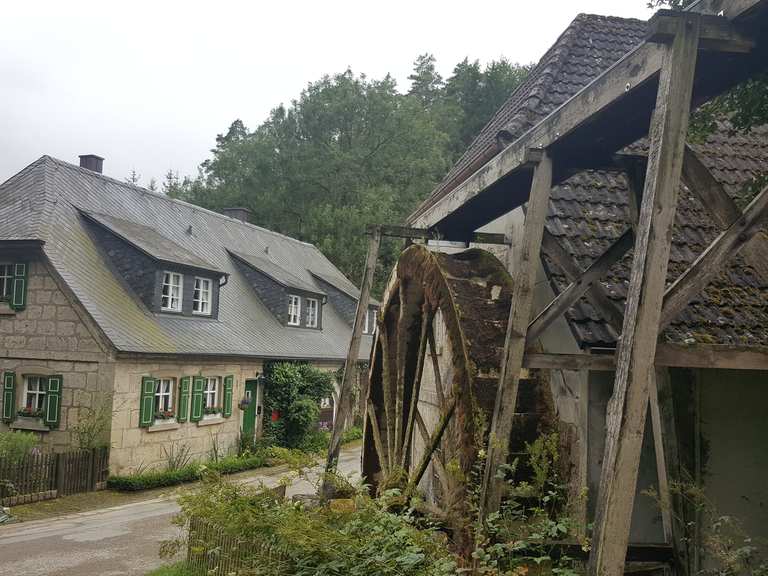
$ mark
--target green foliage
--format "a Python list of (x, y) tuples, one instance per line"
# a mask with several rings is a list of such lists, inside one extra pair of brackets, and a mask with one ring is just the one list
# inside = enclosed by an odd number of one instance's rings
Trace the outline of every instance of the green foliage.
[(138, 491), (177, 485), (200, 480), (206, 471), (216, 472), (222, 474), (230, 474), (263, 467), (269, 464), (277, 463), (276, 459), (270, 458), (270, 454), (265, 451), (252, 454), (248, 453), (241, 456), (228, 456), (202, 464), (190, 463), (183, 465), (178, 461), (174, 468), (170, 464), (166, 469), (145, 471), (128, 475), (118, 475), (110, 476), (107, 480), (107, 487), (112, 490), (123, 491)]
[(162, 448), (167, 464), (167, 470), (173, 471), (187, 467), (191, 462), (191, 447), (187, 444), (183, 443), (171, 442), (168, 447), (164, 446)]
[[(478, 131), (526, 74), (529, 68), (500, 60), (481, 69), (478, 62), (462, 61), (445, 82), (435, 70), (435, 58), (426, 53), (416, 61), (409, 94), (400, 93), (392, 76), (375, 80), (348, 70), (310, 83), (290, 105), (276, 107), (254, 131), (247, 128), (240, 119), (233, 122), (225, 134), (218, 135), (211, 157), (202, 164), (197, 178), (181, 177), (171, 171), (167, 175), (161, 189), (171, 197), (181, 198), (217, 211), (228, 206), (241, 206), (253, 209), (254, 223), (315, 244), (348, 278), (359, 279), (364, 265), (367, 241), (364, 232), (370, 223), (399, 223), (426, 197)], [(374, 292), (380, 291), (400, 250), (397, 243), (387, 240), (382, 245)]]
[(702, 143), (725, 119), (732, 131), (745, 132), (756, 126), (768, 125), (768, 74), (763, 73), (740, 84), (702, 106), (692, 115), (689, 135), (692, 140)]
[(312, 450), (320, 440), (316, 431), (320, 400), (331, 396), (333, 389), (333, 375), (322, 371), (306, 363), (279, 362), (268, 365), (265, 370), (267, 377), (265, 408), (267, 414), (277, 410), (281, 416), (277, 422), (265, 422), (264, 429), (265, 435), (277, 445), (293, 448), (303, 448)]
[(19, 460), (37, 448), (39, 444), (39, 439), (37, 435), (31, 432), (15, 431), (0, 432), (0, 459), (4, 460), (15, 461)]
[[(220, 545), (222, 538), (243, 540), (237, 551), (243, 563), (243, 573), (254, 571), (265, 576), (294, 575), (298, 576), (331, 575), (367, 576), (386, 575), (413, 576), (442, 576), (456, 573), (456, 564), (441, 535), (431, 528), (417, 529), (413, 516), (388, 514), (376, 501), (360, 494), (344, 506), (323, 506), (311, 508), (278, 499), (273, 491), (234, 484), (210, 474), (201, 488), (179, 498), (182, 511), (176, 522), (180, 525), (188, 525), (193, 518), (219, 528), (220, 536), (214, 530), (198, 531), (190, 536), (191, 551), (215, 559), (213, 552), (224, 555), (230, 548)], [(178, 551), (184, 542), (176, 541), (162, 545), (167, 555)]]
[[(525, 458), (504, 466), (500, 472), (508, 481), (507, 497), (498, 513), (490, 514), (484, 522), (476, 521), (476, 548), (472, 555), (478, 561), (478, 573), (496, 576), (526, 574), (532, 566), (538, 567), (540, 572), (569, 576), (579, 574), (575, 559), (552, 553), (556, 550), (553, 542), (574, 538), (573, 526), (566, 509), (567, 486), (559, 479), (559, 436), (555, 433), (539, 436), (532, 444), (526, 444)], [(515, 481), (519, 467), (528, 468), (530, 481)]]
[(79, 407), (77, 413), (77, 421), (71, 429), (80, 450), (88, 450), (99, 447), (108, 445), (108, 432), (111, 424), (113, 412), (112, 407), (112, 396), (108, 394), (104, 396), (96, 408), (84, 405)]
[(351, 426), (345, 430), (342, 435), (342, 444), (345, 444), (359, 440), (363, 439), (363, 431), (362, 427), (358, 426)]
[(189, 570), (184, 562), (179, 562), (174, 564), (160, 567), (147, 573), (145, 576), (193, 576), (193, 572)]

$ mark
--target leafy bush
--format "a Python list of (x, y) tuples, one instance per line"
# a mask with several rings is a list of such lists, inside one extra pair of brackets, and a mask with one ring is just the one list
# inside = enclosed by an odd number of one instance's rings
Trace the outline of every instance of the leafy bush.
[(265, 408), (267, 415), (275, 411), (280, 415), (278, 421), (265, 421), (265, 436), (277, 445), (292, 448), (304, 447), (308, 443), (313, 446), (316, 442), (314, 432), (317, 427), (320, 399), (330, 397), (333, 391), (333, 375), (322, 371), (308, 364), (281, 362), (268, 365), (265, 370), (267, 377), (267, 386), (265, 398)]
[[(385, 511), (378, 502), (363, 495), (357, 495), (349, 505), (311, 508), (278, 499), (272, 491), (245, 486), (226, 481), (215, 475), (207, 475), (201, 488), (180, 498), (182, 511), (176, 521), (179, 525), (188, 525), (193, 518), (220, 529), (195, 532), (190, 537), (190, 551), (205, 555), (214, 562), (218, 558), (224, 560), (230, 549), (220, 545), (219, 531), (225, 537), (245, 539), (235, 552), (241, 557), (243, 574), (255, 569), (264, 576), (339, 574), (352, 576), (389, 575), (412, 576), (442, 576), (456, 573), (456, 561), (446, 546), (445, 537), (432, 528), (416, 529), (414, 518), (408, 515), (400, 516)], [(166, 555), (174, 555), (185, 542), (178, 540), (164, 543), (162, 549)]]
[(221, 458), (217, 461), (211, 461), (205, 464), (188, 464), (174, 468), (169, 468), (162, 470), (155, 470), (128, 475), (120, 475), (110, 476), (107, 481), (107, 487), (113, 490), (122, 491), (138, 491), (171, 486), (200, 480), (206, 470), (214, 471), (223, 474), (231, 474), (257, 468), (276, 463), (276, 458), (269, 459), (267, 453), (261, 451), (253, 454), (247, 453), (241, 456), (229, 456)]
[(39, 444), (39, 439), (37, 435), (31, 432), (15, 431), (0, 432), (0, 459), (15, 461), (19, 460), (37, 448)]
[(346, 444), (355, 441), (363, 439), (363, 429), (359, 426), (351, 426), (343, 432), (342, 439), (342, 444)]

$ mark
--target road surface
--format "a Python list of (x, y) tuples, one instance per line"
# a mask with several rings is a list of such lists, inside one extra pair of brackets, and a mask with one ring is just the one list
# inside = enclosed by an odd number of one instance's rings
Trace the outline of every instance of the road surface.
[[(141, 575), (162, 564), (158, 554), (160, 542), (178, 535), (178, 528), (170, 522), (179, 508), (172, 498), (166, 497), (43, 520), (0, 526), (0, 576), (106, 576)], [(360, 447), (342, 450), (339, 469), (343, 475), (359, 474)], [(262, 472), (250, 477), (245, 482), (254, 484), (262, 481), (269, 486), (274, 486), (287, 473), (283, 470), (266, 469)], [(289, 486), (288, 495), (313, 492), (313, 487), (304, 480)]]

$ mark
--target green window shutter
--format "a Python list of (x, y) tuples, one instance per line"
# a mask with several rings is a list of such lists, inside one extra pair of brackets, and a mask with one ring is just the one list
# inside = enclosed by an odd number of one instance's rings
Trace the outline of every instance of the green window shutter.
[(139, 427), (150, 427), (154, 422), (154, 402), (156, 382), (155, 378), (147, 376), (142, 377), (141, 385), (140, 404)]
[(232, 414), (232, 406), (233, 392), (234, 376), (230, 375), (224, 378), (224, 390), (223, 413), (222, 413), (224, 417), (230, 417)]
[(14, 272), (13, 287), (11, 299), (11, 307), (16, 310), (22, 310), (26, 307), (27, 297), (27, 263), (16, 263), (14, 266)]
[(6, 422), (11, 422), (15, 419), (16, 413), (15, 389), (16, 379), (15, 373), (7, 370), (3, 375), (3, 383), (2, 390), (3, 404), (2, 419)]
[(45, 402), (44, 424), (50, 428), (58, 428), (60, 423), (61, 399), (63, 380), (62, 375), (55, 375), (48, 378)]
[(189, 401), (191, 381), (191, 377), (187, 376), (181, 378), (179, 382), (179, 396), (177, 414), (176, 420), (180, 423), (182, 423), (187, 421), (189, 406)]
[(203, 377), (199, 376), (193, 377), (193, 379), (190, 421), (196, 422), (199, 421), (203, 418), (203, 393), (205, 381)]

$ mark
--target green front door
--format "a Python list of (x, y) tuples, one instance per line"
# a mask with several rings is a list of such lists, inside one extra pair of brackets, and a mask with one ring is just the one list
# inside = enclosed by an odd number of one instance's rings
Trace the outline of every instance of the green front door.
[(243, 413), (243, 422), (242, 427), (244, 438), (252, 438), (255, 436), (256, 428), (257, 405), (258, 397), (258, 384), (257, 380), (245, 380), (245, 398), (249, 401), (246, 408)]

